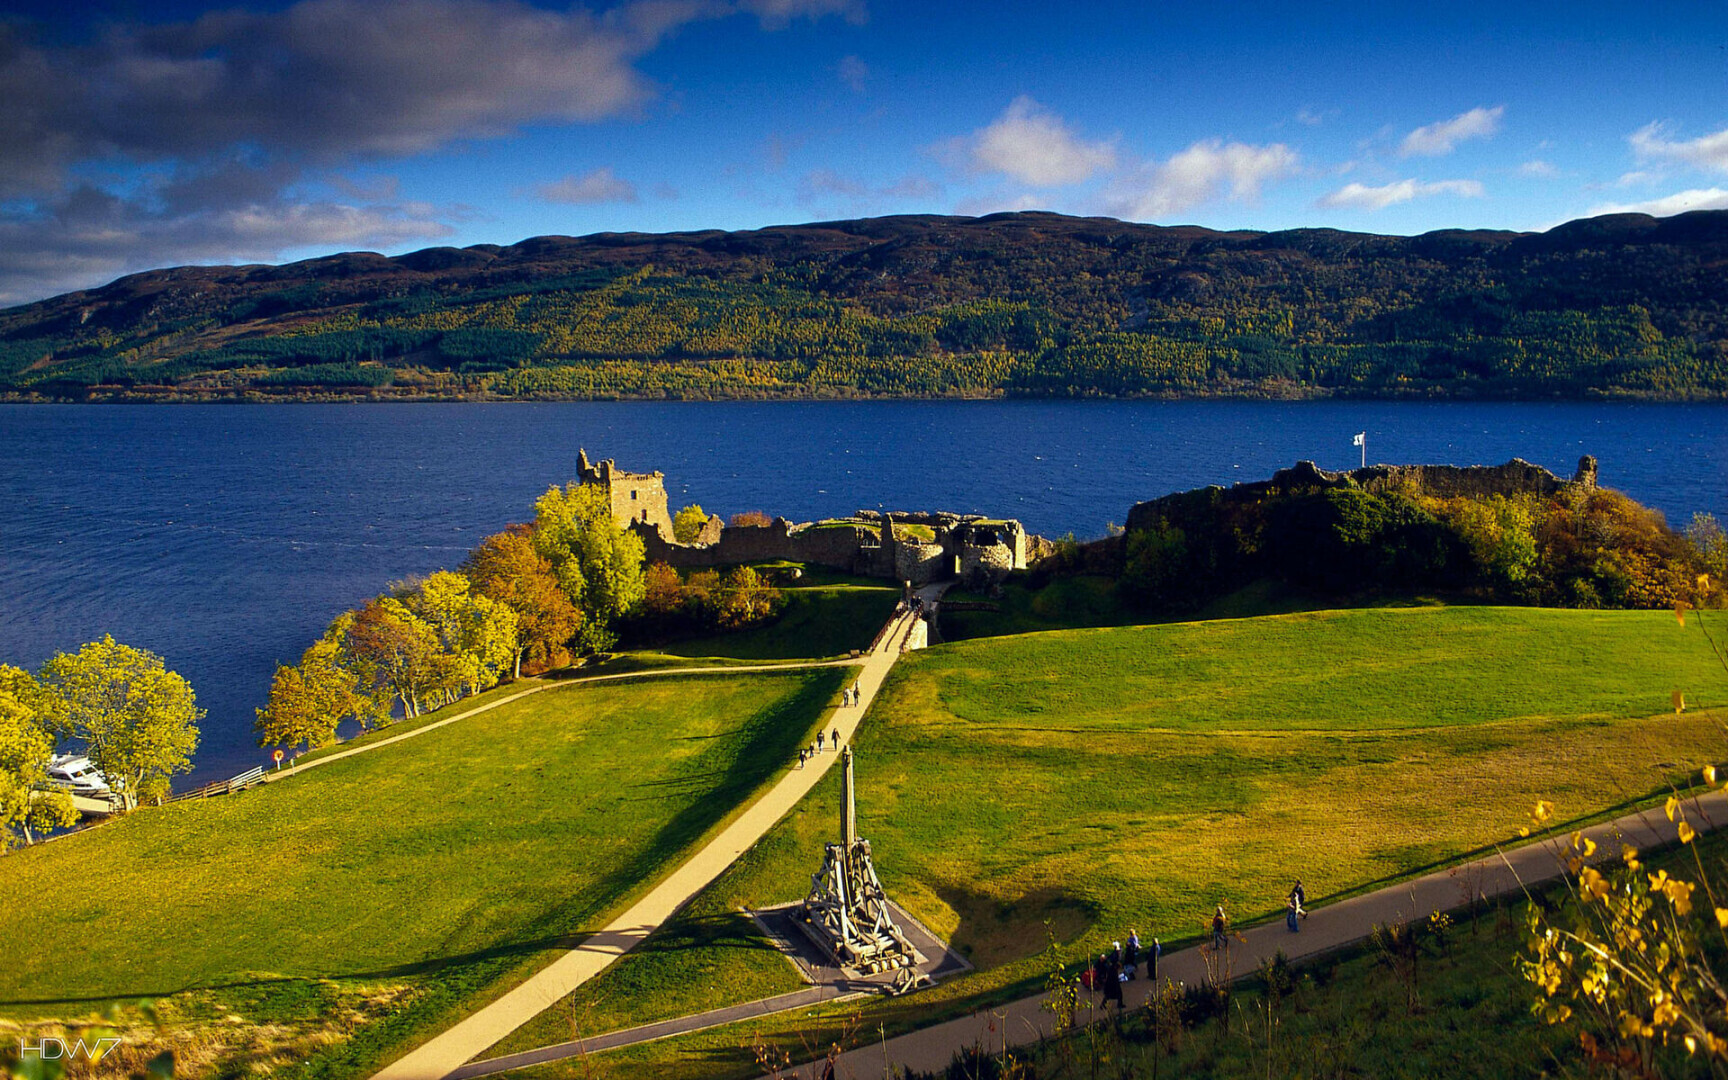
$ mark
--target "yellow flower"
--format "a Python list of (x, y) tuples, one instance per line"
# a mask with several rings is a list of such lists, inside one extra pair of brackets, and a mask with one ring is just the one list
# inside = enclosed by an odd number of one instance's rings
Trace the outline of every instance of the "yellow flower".
[(1670, 796), (1665, 803), (1664, 810), (1667, 820), (1674, 821), (1679, 810), (1679, 803), (1676, 797)]
[(1554, 804), (1546, 800), (1538, 800), (1533, 809), (1532, 816), (1537, 822), (1546, 822), (1552, 815), (1554, 808)]
[(1720, 929), (1728, 929), (1728, 908), (1723, 908), (1719, 907), (1714, 909)]
[(1677, 830), (1680, 841), (1684, 844), (1692, 841), (1696, 835), (1695, 831), (1687, 822), (1682, 819), (1678, 825)]

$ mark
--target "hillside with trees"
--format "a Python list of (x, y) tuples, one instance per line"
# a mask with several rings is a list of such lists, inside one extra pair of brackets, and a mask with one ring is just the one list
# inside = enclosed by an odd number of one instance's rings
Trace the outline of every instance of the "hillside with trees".
[(903, 216), (729, 232), (538, 237), (507, 247), (435, 248), (395, 257), (353, 252), (283, 266), (191, 267), (154, 271), (0, 313), (0, 394), (14, 400), (193, 400), (301, 398), (514, 399), (1084, 396), (1323, 396), (1722, 400), (1728, 391), (1728, 211), (1700, 211), (1663, 219), (1625, 214), (1570, 222), (1543, 233), (1450, 230), (1406, 238), (1313, 229), (1268, 233), (1157, 226), (1032, 212), (977, 217)]

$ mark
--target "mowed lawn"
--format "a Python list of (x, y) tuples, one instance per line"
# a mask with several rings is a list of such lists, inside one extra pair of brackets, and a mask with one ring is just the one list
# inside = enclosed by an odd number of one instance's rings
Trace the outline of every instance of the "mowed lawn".
[[(1515, 836), (1537, 797), (1554, 799), (1562, 818), (1583, 817), (1660, 791), (1705, 763), (1728, 758), (1721, 731), (1728, 680), (1693, 623), (1682, 629), (1671, 613), (1432, 607), (1322, 612), (1200, 623), (1057, 632), (952, 643), (905, 658), (856, 737), (860, 823), (891, 896), (969, 955), (980, 971), (920, 995), (863, 1006), (861, 1030), (903, 1026), (1041, 983), (1048, 929), (1069, 961), (1100, 950), (1132, 929), (1170, 941), (1195, 937), (1217, 902), (1239, 920), (1274, 917), (1292, 880), (1303, 877), (1312, 903), (1389, 880)], [(729, 910), (799, 899), (836, 828), (837, 783), (831, 778), (693, 906), (684, 922), (583, 990), (573, 1004), (514, 1038), (507, 1048), (568, 1036), (572, 1011), (588, 1033), (706, 1006), (726, 992), (786, 989), (786, 975), (765, 963)], [(608, 1055), (624, 1070), (639, 1064), (658, 1076), (749, 1075), (746, 1032), (725, 1029)], [(754, 1025), (789, 1050), (832, 1032), (806, 1014)], [(679, 954), (663, 946), (677, 938), (714, 944)], [(1676, 717), (1669, 700), (1680, 689), (1695, 707)]]
[(0, 857), (0, 1018), (86, 1015), (102, 1002), (290, 979), (381, 980), (415, 986), (408, 1009), (365, 1031), (331, 1075), (353, 1074), (474, 1007), (500, 980), (540, 963), (575, 936), (597, 927), (785, 767), (833, 704), (847, 670), (651, 679), (547, 690), (389, 747), (333, 763), (242, 795), (151, 809), (81, 835)]

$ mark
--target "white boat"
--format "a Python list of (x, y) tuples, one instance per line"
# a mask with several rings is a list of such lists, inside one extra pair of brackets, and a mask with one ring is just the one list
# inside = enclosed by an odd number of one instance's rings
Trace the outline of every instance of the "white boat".
[(111, 794), (109, 784), (101, 772), (84, 755), (64, 754), (53, 758), (46, 769), (49, 784), (76, 796), (101, 797)]

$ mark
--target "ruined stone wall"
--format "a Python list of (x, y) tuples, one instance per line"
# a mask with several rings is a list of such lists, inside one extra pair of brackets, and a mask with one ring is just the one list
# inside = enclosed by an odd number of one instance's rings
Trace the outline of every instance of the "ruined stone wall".
[(1129, 512), (1126, 529), (1132, 531), (1149, 527), (1180, 504), (1199, 498), (1251, 500), (1278, 493), (1317, 489), (1355, 487), (1377, 494), (1404, 490), (1435, 497), (1537, 494), (1550, 495), (1570, 485), (1593, 488), (1598, 474), (1595, 458), (1584, 456), (1572, 480), (1564, 480), (1543, 467), (1518, 459), (1499, 466), (1379, 465), (1339, 473), (1320, 469), (1308, 460), (1274, 474), (1271, 480), (1178, 493), (1135, 505)]
[[(1017, 566), (1016, 554), (1012, 548), (1005, 544), (991, 545), (966, 545), (961, 548), (959, 578), (970, 588), (984, 588), (999, 582), (1008, 576)], [(1018, 566), (1024, 566), (1024, 562), (1020, 559)]]
[(895, 576), (898, 580), (909, 581), (916, 585), (921, 585), (948, 577), (952, 566), (952, 559), (944, 545), (937, 543), (899, 541), (896, 545), (894, 555)]

